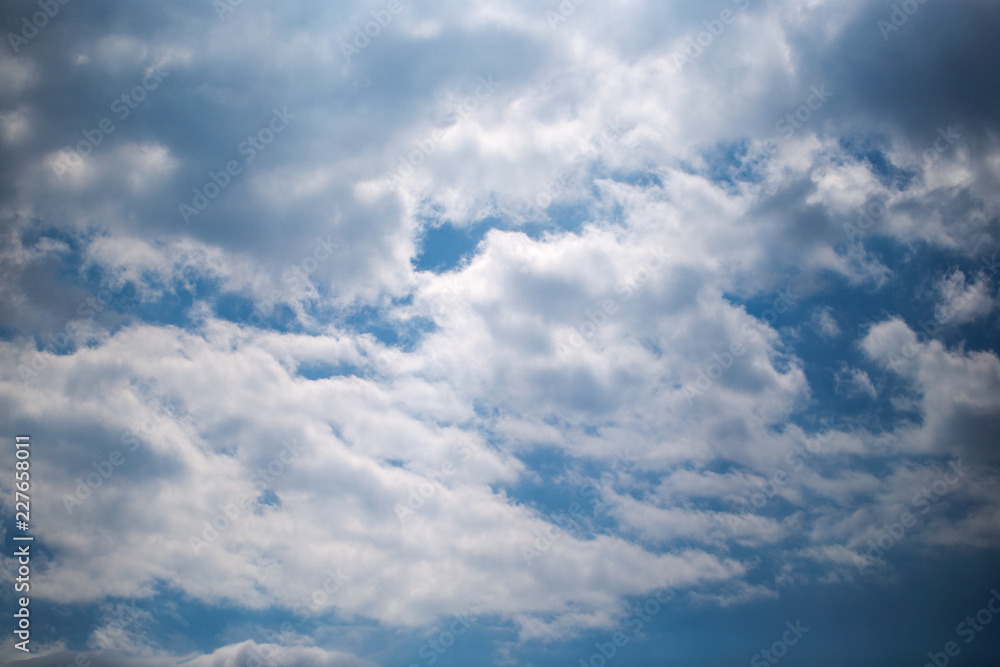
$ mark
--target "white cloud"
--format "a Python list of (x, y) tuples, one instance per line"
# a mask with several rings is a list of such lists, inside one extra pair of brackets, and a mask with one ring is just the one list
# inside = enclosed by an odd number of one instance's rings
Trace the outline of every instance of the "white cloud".
[(1000, 360), (995, 353), (947, 349), (937, 340), (924, 341), (925, 335), (913, 332), (901, 319), (891, 319), (873, 326), (860, 343), (864, 352), (882, 366), (908, 379), (919, 393), (918, 406), (923, 418), (922, 426), (903, 427), (890, 437), (902, 451), (927, 452), (959, 451), (976, 460), (983, 461), (995, 460), (993, 442), (1000, 412)]
[(959, 325), (975, 321), (992, 313), (998, 307), (992, 281), (981, 272), (975, 281), (970, 284), (962, 271), (957, 270), (943, 278), (935, 287), (940, 302), (935, 307), (936, 320), (943, 324)]
[(264, 662), (269, 661), (290, 667), (374, 667), (373, 663), (339, 651), (330, 651), (314, 647), (305, 647), (283, 646), (271, 644), (258, 644), (252, 641), (247, 641), (239, 644), (221, 647), (208, 656), (199, 656), (183, 663), (192, 667), (227, 667), (231, 665), (248, 664), (252, 660)]
[(878, 397), (878, 393), (868, 374), (861, 369), (845, 367), (838, 371), (835, 377), (836, 384), (838, 392), (843, 392), (849, 397), (863, 395), (874, 399)]
[(841, 330), (832, 314), (831, 309), (827, 307), (818, 309), (813, 313), (812, 322), (813, 326), (823, 338), (835, 338), (841, 334)]

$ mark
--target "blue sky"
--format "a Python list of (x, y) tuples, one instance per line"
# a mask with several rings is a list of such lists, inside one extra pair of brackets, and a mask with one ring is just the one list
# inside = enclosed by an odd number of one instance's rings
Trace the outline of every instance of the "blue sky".
[(995, 665), (1000, 649), (998, 550), (1000, 546), (1000, 264), (1000, 91), (996, 71), (1000, 6), (986, 0), (831, 1), (439, 2), (52, 2), (7, 2), (0, 64), (0, 423), (11, 444), (1, 455), (4, 549), (0, 605), (14, 610), (14, 434), (32, 434), (32, 653), (2, 637), (0, 662), (46, 667), (72, 664), (162, 666), (736, 665)]

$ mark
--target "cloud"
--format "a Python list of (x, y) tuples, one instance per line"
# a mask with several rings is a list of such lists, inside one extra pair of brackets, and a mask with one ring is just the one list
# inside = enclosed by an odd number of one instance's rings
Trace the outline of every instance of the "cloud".
[(63, 652), (11, 662), (26, 667), (56, 667), (63, 664), (72, 664), (81, 657), (94, 667), (175, 667), (179, 665), (192, 665), (196, 667), (224, 667), (228, 665), (247, 664), (254, 660), (261, 661), (269, 660), (292, 667), (373, 667), (373, 663), (339, 651), (329, 651), (318, 648), (257, 644), (251, 640), (237, 644), (221, 647), (207, 655), (169, 657), (165, 656), (139, 657), (132, 653), (124, 653), (107, 650), (100, 653), (82, 653)]
[(374, 663), (340, 652), (307, 647), (289, 647), (270, 644), (259, 644), (249, 641), (234, 645), (219, 648), (210, 655), (197, 657), (184, 663), (196, 667), (223, 667), (233, 664), (243, 664), (253, 658), (273, 661), (291, 667), (372, 667)]
[(938, 322), (959, 325), (975, 321), (992, 313), (997, 307), (992, 281), (982, 271), (975, 281), (969, 284), (966, 275), (959, 269), (942, 279), (936, 286), (936, 292), (941, 302), (934, 308)]
[(844, 368), (836, 374), (836, 382), (839, 391), (843, 386), (843, 392), (849, 397), (864, 395), (873, 399), (878, 397), (878, 392), (872, 382), (868, 374), (861, 369), (851, 368)]
[(909, 451), (941, 452), (959, 450), (976, 461), (992, 461), (996, 457), (991, 435), (1000, 417), (1000, 358), (993, 352), (952, 351), (936, 340), (927, 340), (923, 333), (917, 334), (897, 317), (873, 326), (860, 343), (865, 353), (883, 367), (907, 379), (919, 393), (918, 403), (923, 424), (902, 429), (898, 436), (898, 445)]
[(838, 325), (836, 320), (833, 316), (830, 308), (823, 308), (815, 311), (813, 315), (812, 322), (815, 329), (825, 338), (834, 338), (838, 336), (842, 333)]

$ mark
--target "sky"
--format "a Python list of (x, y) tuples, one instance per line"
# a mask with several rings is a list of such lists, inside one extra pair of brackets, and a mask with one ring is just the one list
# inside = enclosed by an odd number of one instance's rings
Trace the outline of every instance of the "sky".
[[(4, 550), (0, 557), (1, 663), (38, 667), (249, 667), (834, 665), (995, 667), (1000, 651), (1000, 247), (1000, 4), (990, 0), (571, 0), (171, 1), (8, 0), (0, 18), (0, 496)], [(30, 436), (30, 530), (15, 524), (17, 436)], [(32, 536), (29, 591), (15, 589), (22, 536)], [(30, 643), (18, 648), (14, 612), (30, 609)]]

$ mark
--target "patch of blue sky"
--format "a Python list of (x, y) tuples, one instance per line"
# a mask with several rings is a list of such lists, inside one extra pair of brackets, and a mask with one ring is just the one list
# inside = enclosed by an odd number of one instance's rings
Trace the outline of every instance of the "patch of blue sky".
[[(768, 562), (757, 549), (746, 553), (757, 562), (747, 582), (763, 584), (776, 594), (734, 604), (720, 604), (708, 600), (739, 599), (744, 592), (733, 582), (674, 589), (675, 596), (666, 603), (635, 612), (653, 596), (648, 593), (627, 598), (617, 627), (584, 632), (559, 643), (531, 642), (516, 653), (525, 664), (581, 665), (626, 664), (635, 667), (701, 667), (705, 665), (746, 664), (785, 635), (789, 623), (807, 629), (794, 645), (788, 647), (786, 662), (820, 667), (836, 667), (864, 654), (872, 665), (920, 664), (927, 659), (923, 647), (938, 648), (954, 638), (955, 623), (982, 606), (989, 593), (978, 584), (989, 571), (988, 558), (966, 554), (947, 558), (949, 569), (940, 576), (931, 576), (925, 565), (910, 560), (905, 549), (893, 549), (885, 556), (902, 575), (895, 580), (873, 577), (847, 587), (819, 581), (822, 572), (799, 561)], [(974, 664), (987, 664), (1000, 648), (1000, 635), (985, 633), (961, 652)], [(620, 630), (629, 640), (610, 661), (590, 660)], [(910, 662), (900, 662), (900, 646), (910, 658)], [(638, 635), (633, 631), (637, 618), (643, 621)], [(774, 664), (759, 656), (758, 665)], [(849, 647), (842, 639), (845, 635), (852, 638)], [(659, 582), (649, 581), (651, 593)]]
[(635, 466), (636, 453), (621, 447), (621, 457), (615, 456), (612, 464), (572, 456), (561, 449), (553, 447), (540, 447), (522, 454), (520, 458), (535, 474), (519, 479), (516, 484), (502, 487), (508, 497), (539, 512), (542, 517), (559, 522), (568, 519), (576, 521), (575, 531), (578, 537), (585, 539), (601, 532), (610, 532), (618, 526), (618, 521), (607, 515), (601, 496), (605, 489), (614, 489), (620, 493), (624, 493), (618, 479), (619, 473), (648, 484), (655, 483), (658, 475), (644, 474)]
[(502, 643), (511, 642), (515, 637), (514, 625), (509, 622), (497, 624), (494, 619), (468, 616), (469, 626), (464, 633), (454, 638), (454, 643), (445, 648), (444, 644), (450, 643), (452, 639), (441, 636), (456, 623), (455, 627), (460, 629), (464, 627), (459, 619), (462, 609), (456, 609), (452, 614), (446, 615), (435, 625), (418, 633), (409, 632), (399, 638), (390, 649), (372, 656), (383, 665), (410, 665), (444, 667), (465, 667), (469, 665), (490, 664), (488, 656)]
[[(751, 153), (751, 146), (749, 141), (745, 139), (735, 141), (721, 142), (701, 150), (701, 156), (706, 164), (706, 169), (701, 173), (711, 181), (723, 187), (726, 192), (733, 193), (737, 192), (744, 183), (758, 183), (763, 179), (758, 168), (764, 162), (764, 157)], [(699, 172), (692, 169), (693, 174)]]
[(499, 226), (494, 218), (463, 227), (457, 227), (449, 223), (427, 226), (422, 229), (418, 252), (411, 262), (417, 271), (430, 271), (434, 273), (445, 273), (460, 267), (464, 260), (468, 260), (475, 252), (476, 248), (490, 229)]
[(568, 233), (579, 233), (588, 221), (593, 219), (592, 207), (587, 202), (569, 202), (550, 205), (546, 210), (548, 217), (548, 226), (546, 230), (549, 234)]
[(875, 136), (850, 136), (841, 138), (839, 142), (840, 148), (850, 157), (866, 164), (883, 186), (890, 190), (901, 191), (906, 191), (919, 175), (919, 170), (913, 166), (902, 166), (894, 164), (890, 157), (886, 154), (886, 150), (890, 143), (887, 137)]
[(258, 504), (270, 507), (279, 508), (281, 507), (281, 503), (280, 499), (273, 489), (266, 489), (258, 495), (257, 500)]
[(509, 496), (535, 508), (544, 513), (549, 512), (563, 511), (569, 502), (568, 498), (574, 489), (566, 474), (569, 469), (577, 465), (577, 460), (558, 447), (540, 446), (522, 454), (519, 459), (536, 474), (522, 477), (515, 485), (505, 487)]
[(457, 226), (447, 222), (437, 224), (427, 219), (418, 240), (418, 250), (411, 263), (417, 271), (428, 271), (438, 274), (446, 273), (460, 268), (474, 257), (480, 244), (490, 230), (513, 231), (523, 233), (534, 241), (542, 240), (548, 235), (564, 233), (578, 233), (592, 216), (591, 207), (584, 203), (575, 202), (566, 204), (553, 204), (546, 209), (544, 219), (532, 220), (515, 224), (511, 221), (494, 217), (486, 218), (464, 226)]
[(214, 298), (217, 317), (245, 326), (251, 326), (286, 333), (304, 331), (295, 314), (288, 305), (280, 303), (269, 309), (262, 309), (258, 303), (248, 296), (234, 293), (223, 293)]
[(663, 187), (663, 181), (660, 175), (651, 171), (633, 171), (629, 172), (616, 172), (611, 175), (614, 181), (626, 184), (643, 189)]
[(311, 360), (299, 364), (295, 374), (308, 380), (314, 381), (360, 374), (361, 369), (353, 365), (347, 364), (336, 364), (319, 360)]
[[(866, 247), (894, 270), (894, 278), (883, 286), (853, 285), (839, 274), (827, 274), (825, 288), (809, 296), (790, 289), (800, 297), (792, 307), (772, 320), (772, 326), (782, 332), (782, 343), (803, 362), (814, 402), (805, 413), (796, 417), (795, 422), (806, 427), (815, 416), (838, 416), (861, 421), (861, 425), (878, 432), (890, 429), (901, 421), (920, 421), (916, 412), (901, 411), (891, 399), (900, 395), (915, 397), (906, 381), (867, 358), (858, 344), (871, 326), (899, 316), (916, 332), (926, 331), (934, 324), (936, 299), (934, 288), (937, 281), (950, 273), (956, 264), (954, 256), (922, 247), (906, 248), (877, 237), (865, 239)], [(996, 318), (983, 323), (944, 327), (934, 333), (949, 349), (965, 344), (966, 349), (996, 349), (996, 339), (991, 334)], [(847, 389), (840, 374), (845, 367), (860, 369), (867, 372), (879, 395), (874, 397)], [(760, 294), (747, 298), (727, 294), (731, 302), (745, 306), (748, 313), (760, 319), (771, 319), (767, 312), (774, 304), (775, 294)], [(815, 329), (813, 319), (821, 309), (827, 309), (842, 333), (825, 338)], [(970, 272), (976, 267), (966, 259), (966, 267)]]
[(433, 320), (425, 317), (418, 317), (403, 321), (395, 318), (391, 319), (387, 317), (386, 313), (412, 300), (412, 296), (408, 296), (403, 299), (396, 299), (388, 306), (362, 306), (337, 314), (337, 325), (355, 334), (370, 334), (385, 346), (394, 347), (406, 352), (412, 352), (422, 339), (437, 328)]

